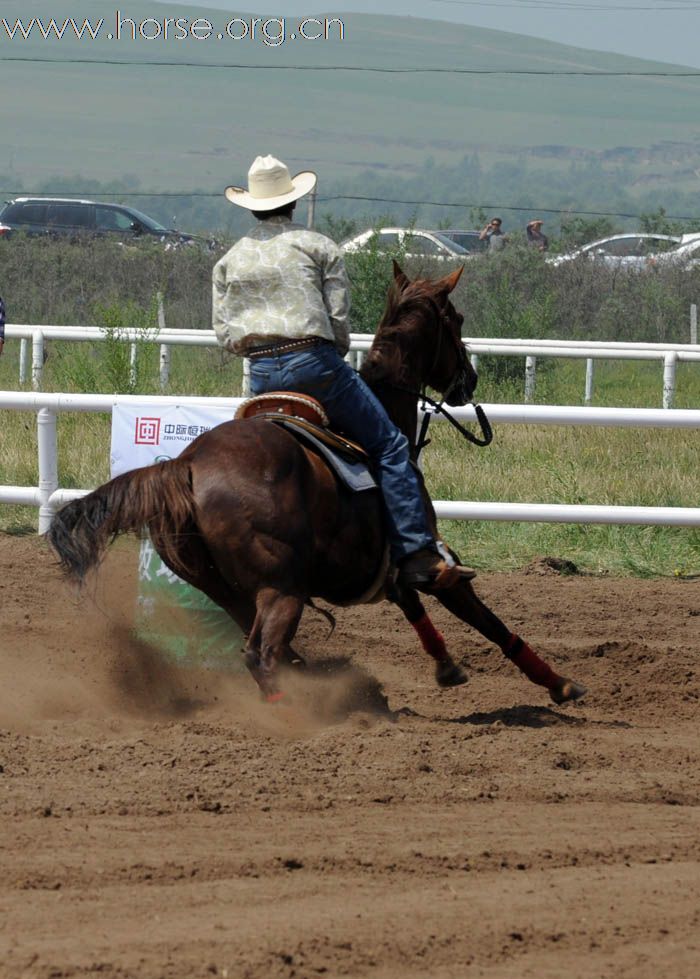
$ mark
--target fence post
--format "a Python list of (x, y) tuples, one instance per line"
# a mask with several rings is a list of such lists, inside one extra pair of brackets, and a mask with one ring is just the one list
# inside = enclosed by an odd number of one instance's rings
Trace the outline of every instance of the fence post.
[(677, 354), (674, 352), (668, 352), (664, 358), (663, 387), (663, 408), (671, 408), (673, 404), (675, 389)]
[(166, 344), (160, 344), (160, 369), (159, 373), (160, 379), (160, 386), (161, 390), (166, 390), (169, 381), (169, 377), (171, 357), (171, 353), (170, 346)]
[(132, 342), (130, 345), (130, 353), (129, 364), (130, 362), (129, 376), (130, 384), (133, 389), (136, 385), (137, 379), (137, 344)]
[(20, 342), (19, 369), (19, 381), (20, 385), (26, 384), (27, 378), (28, 350), (28, 342), (27, 338), (22, 338)]
[(585, 392), (584, 403), (589, 406), (592, 400), (594, 373), (594, 358), (587, 358), (586, 364)]
[(44, 360), (44, 336), (41, 330), (36, 330), (32, 336), (32, 390), (41, 390), (42, 377)]
[(690, 344), (697, 344), (698, 340), (697, 325), (698, 320), (697, 313), (697, 304), (693, 303), (690, 307)]
[(530, 355), (526, 357), (525, 364), (525, 390), (524, 399), (526, 403), (532, 402), (535, 390), (536, 370), (536, 357)]
[(41, 408), (37, 415), (37, 430), (40, 503), (38, 529), (39, 534), (45, 533), (49, 528), (53, 514), (53, 510), (49, 503), (50, 497), (58, 489), (57, 452), (57, 417), (55, 412), (47, 408)]
[(242, 397), (250, 397), (250, 362), (248, 358), (243, 358)]
[(159, 290), (157, 293), (157, 302), (158, 308), (157, 313), (158, 327), (160, 331), (166, 330), (166, 325), (164, 308), (163, 295)]
[[(169, 377), (171, 358), (170, 346), (167, 344), (160, 344), (159, 368), (160, 386), (161, 390), (165, 390), (169, 381)], [(165, 331), (166, 327), (163, 294), (158, 290), (157, 295), (158, 312), (157, 313), (159, 332)]]
[(314, 189), (308, 197), (307, 218), (307, 229), (314, 229), (316, 196), (316, 189)]

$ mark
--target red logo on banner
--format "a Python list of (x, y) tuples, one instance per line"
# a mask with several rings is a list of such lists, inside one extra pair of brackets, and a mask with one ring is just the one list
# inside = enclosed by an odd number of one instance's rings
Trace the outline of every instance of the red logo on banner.
[(136, 418), (135, 431), (135, 444), (140, 445), (159, 445), (160, 435), (161, 418)]

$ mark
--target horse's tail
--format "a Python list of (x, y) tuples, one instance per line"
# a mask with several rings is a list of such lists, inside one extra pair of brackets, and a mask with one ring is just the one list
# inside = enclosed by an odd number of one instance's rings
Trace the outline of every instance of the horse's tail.
[(146, 527), (158, 552), (176, 572), (188, 572), (182, 554), (183, 534), (196, 532), (190, 464), (185, 460), (175, 459), (130, 471), (113, 479), (82, 498), (70, 502), (56, 513), (46, 535), (51, 546), (58, 556), (63, 571), (80, 584), (88, 571), (99, 564), (108, 545), (121, 533), (139, 532)]

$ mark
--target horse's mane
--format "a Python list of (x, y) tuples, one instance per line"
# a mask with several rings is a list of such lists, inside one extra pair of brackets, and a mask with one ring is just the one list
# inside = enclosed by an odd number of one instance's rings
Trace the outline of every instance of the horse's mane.
[(369, 354), (362, 367), (361, 374), (364, 380), (370, 383), (380, 381), (398, 384), (406, 381), (409, 355), (420, 335), (420, 329), (427, 316), (434, 316), (434, 292), (431, 288), (432, 284), (425, 280), (416, 280), (403, 288), (394, 280), (388, 292), (386, 305)]

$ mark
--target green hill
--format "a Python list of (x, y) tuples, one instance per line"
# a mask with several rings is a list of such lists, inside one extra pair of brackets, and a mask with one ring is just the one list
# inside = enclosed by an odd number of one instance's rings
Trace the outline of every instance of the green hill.
[[(106, 18), (100, 39), (44, 40), (34, 31), (28, 40), (10, 39), (0, 23), (0, 124), (4, 133), (0, 150), (0, 182), (4, 189), (34, 189), (54, 177), (76, 175), (105, 182), (133, 174), (147, 190), (221, 190), (226, 183), (242, 179), (254, 154), (273, 152), (294, 167), (316, 166), (323, 188), (353, 182), (367, 169), (391, 182), (406, 181), (421, 173), (428, 157), (442, 168), (477, 152), (482, 166), (526, 159), (551, 172), (592, 160), (628, 168), (630, 189), (697, 189), (700, 148), (700, 122), (697, 111), (700, 79), (428, 74), (384, 74), (341, 70), (294, 71), (289, 66), (348, 67), (636, 71), (664, 70), (667, 66), (626, 57), (588, 51), (508, 33), (410, 18), (345, 15), (345, 40), (289, 41), (275, 48), (251, 40), (108, 40), (105, 33), (114, 26), (113, 0), (94, 0), (88, 5), (91, 22)], [(220, 28), (232, 14), (206, 8), (138, 2), (129, 4), (128, 15), (138, 21), (150, 17), (206, 17)], [(66, 2), (33, 1), (30, 14), (45, 20), (76, 16)], [(26, 3), (1, 3), (0, 13), (11, 25), (18, 16), (27, 23)], [(73, 59), (126, 59), (130, 65), (68, 63)], [(67, 63), (51, 64), (5, 60), (16, 58), (61, 58)], [(196, 67), (204, 63), (261, 65), (244, 69)], [(144, 60), (179, 63), (175, 66), (140, 64)], [(436, 185), (434, 194), (445, 196), (445, 188)]]

